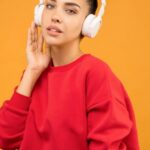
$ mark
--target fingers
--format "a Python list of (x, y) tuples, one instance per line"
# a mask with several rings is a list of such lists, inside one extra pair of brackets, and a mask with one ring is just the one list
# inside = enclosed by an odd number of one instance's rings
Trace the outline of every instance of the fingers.
[(33, 29), (33, 25), (34, 25), (32, 21), (31, 25), (32, 26), (28, 28), (28, 32), (27, 43), (27, 50), (33, 50), (32, 47), (35, 39), (34, 38)]
[(36, 45), (36, 50), (38, 47), (38, 42), (37, 44), (38, 40), (38, 29), (36, 24), (34, 24), (34, 38)]
[(31, 37), (32, 43), (35, 39), (34, 32), (34, 22), (32, 20), (31, 27)]
[(42, 52), (43, 48), (43, 43), (44, 39), (42, 34), (42, 30), (41, 32), (38, 40), (38, 44), (37, 48), (38, 46), (37, 50), (38, 52)]
[(47, 52), (51, 50), (51, 46), (49, 45), (45, 42), (45, 51)]
[(38, 52), (42, 52), (43, 48), (43, 43), (44, 39), (42, 34), (42, 30), (39, 37), (38, 36), (38, 28), (36, 24), (35, 25), (34, 21), (32, 21), (31, 26), (28, 30), (28, 39), (27, 43), (28, 49), (30, 46), (30, 50)]
[(35, 23), (33, 22), (35, 21), (32, 21), (31, 28), (31, 36), (33, 49), (36, 50), (37, 48), (37, 29), (35, 29), (36, 27)]
[(45, 54), (49, 56), (51, 56), (51, 46), (49, 46), (46, 42), (45, 45)]
[(28, 28), (28, 32), (27, 41), (27, 47), (29, 47), (32, 43), (31, 34), (31, 30), (32, 29)]

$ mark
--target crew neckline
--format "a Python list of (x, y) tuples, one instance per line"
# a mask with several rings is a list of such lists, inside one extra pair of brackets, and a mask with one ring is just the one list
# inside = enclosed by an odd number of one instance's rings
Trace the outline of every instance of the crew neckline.
[(78, 63), (79, 63), (85, 58), (87, 58), (85, 57), (92, 55), (89, 53), (84, 53), (84, 54), (80, 56), (71, 62), (67, 64), (59, 66), (52, 66), (52, 64), (50, 61), (48, 68), (49, 69), (51, 70), (49, 71), (63, 71), (72, 67)]

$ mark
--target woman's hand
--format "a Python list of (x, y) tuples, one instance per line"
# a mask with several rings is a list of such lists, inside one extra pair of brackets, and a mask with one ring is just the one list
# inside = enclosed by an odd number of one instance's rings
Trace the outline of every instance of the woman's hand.
[(51, 58), (50, 53), (50, 48), (45, 42), (45, 53), (43, 50), (43, 45), (44, 39), (42, 34), (42, 30), (39, 36), (39, 39), (38, 36), (38, 27), (34, 22), (33, 20), (31, 26), (31, 27), (28, 28), (28, 35), (26, 51), (28, 64), (27, 63), (27, 67), (33, 70), (40, 71), (40, 72), (47, 68), (47, 67), (49, 63)]

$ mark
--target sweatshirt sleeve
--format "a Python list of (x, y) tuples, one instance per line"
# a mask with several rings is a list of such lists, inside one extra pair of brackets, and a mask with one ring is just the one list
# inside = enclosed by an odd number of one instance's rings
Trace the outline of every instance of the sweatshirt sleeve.
[[(25, 126), (26, 119), (28, 114), (29, 107), (31, 102), (31, 97), (26, 96), (19, 93), (18, 94), (16, 90), (18, 86), (18, 85), (14, 87), (13, 93), (9, 100), (5, 100), (3, 104), (0, 109), (0, 148), (7, 149), (12, 149), (19, 148), (20, 144), (22, 140)], [(23, 75), (25, 70), (24, 69), (20, 80), (22, 79)]]
[(87, 81), (87, 117), (87, 123), (88, 127), (87, 138), (88, 146), (89, 150), (127, 150), (125, 149), (132, 150), (139, 150), (138, 140), (137, 136), (137, 132), (136, 128), (134, 115), (131, 103), (128, 106), (126, 100), (130, 101), (128, 100), (130, 99), (126, 99), (125, 94), (122, 83), (120, 81), (107, 64), (103, 65), (97, 65), (99, 66), (93, 68), (88, 74)]

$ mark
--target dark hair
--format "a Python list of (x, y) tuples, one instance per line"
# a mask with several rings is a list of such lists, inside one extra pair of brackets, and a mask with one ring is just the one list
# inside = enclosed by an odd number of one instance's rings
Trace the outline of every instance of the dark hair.
[[(87, 2), (89, 6), (89, 10), (87, 15), (92, 14), (96, 14), (96, 9), (97, 11), (98, 4), (97, 0), (86, 0), (86, 2)], [(81, 34), (80, 37), (81, 41), (84, 37), (84, 35)]]
[(97, 0), (86, 0), (87, 4), (88, 2), (89, 8), (89, 15), (90, 13), (95, 14), (98, 6), (98, 4)]

